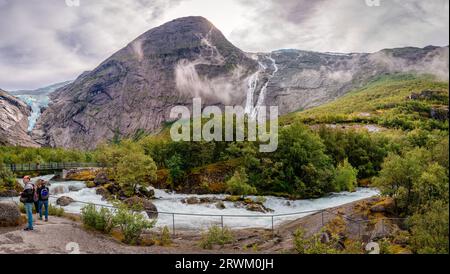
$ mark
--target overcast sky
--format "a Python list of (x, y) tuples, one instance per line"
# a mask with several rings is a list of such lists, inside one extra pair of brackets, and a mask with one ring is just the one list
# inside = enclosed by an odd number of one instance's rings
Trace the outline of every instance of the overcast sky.
[(33, 89), (76, 78), (82, 71), (94, 69), (99, 63), (124, 46), (140, 34), (167, 21), (183, 16), (200, 15), (205, 17), (218, 27), (231, 42), (245, 51), (269, 51), (286, 48), (333, 52), (373, 52), (385, 48), (406, 46), (449, 45), (449, 0), (379, 0), (379, 7), (376, 0), (165, 0), (80, 0), (79, 6), (69, 4), (78, 0), (0, 0), (0, 88), (8, 90), (25, 89)]

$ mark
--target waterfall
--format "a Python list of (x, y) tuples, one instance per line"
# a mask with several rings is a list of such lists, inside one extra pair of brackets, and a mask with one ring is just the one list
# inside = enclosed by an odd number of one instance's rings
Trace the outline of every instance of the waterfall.
[(254, 103), (254, 99), (257, 89), (258, 85), (259, 77), (261, 73), (265, 73), (268, 67), (264, 65), (261, 61), (258, 61), (259, 67), (258, 71), (253, 74), (248, 78), (247, 91), (247, 95), (245, 107), (245, 113), (247, 113), (252, 120), (256, 119), (257, 114), (260, 108), (263, 104), (265, 100), (266, 91), (271, 78), (273, 78), (279, 69), (277, 65), (275, 60), (270, 56), (265, 56), (266, 59), (270, 61), (274, 71), (270, 74), (268, 79), (261, 89), (259, 93), (258, 98), (255, 105)]

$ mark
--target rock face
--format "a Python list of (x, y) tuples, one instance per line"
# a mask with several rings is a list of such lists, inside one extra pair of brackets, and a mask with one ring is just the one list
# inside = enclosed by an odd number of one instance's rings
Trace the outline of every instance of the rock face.
[(265, 101), (266, 105), (278, 105), (281, 113), (287, 113), (320, 105), (333, 100), (345, 94), (351, 90), (363, 86), (376, 77), (396, 73), (416, 73), (421, 74), (426, 73), (433, 74), (442, 80), (448, 81), (448, 65), (449, 47), (434, 47), (430, 46), (422, 49), (409, 47), (405, 48), (389, 49), (370, 54), (366, 53), (341, 54), (321, 53), (296, 50), (285, 50), (275, 51), (269, 55), (275, 60), (278, 69), (277, 73), (269, 80)]
[(21, 213), (20, 212), (18, 205), (12, 202), (0, 202), (0, 227), (17, 226), (20, 224)]
[(254, 114), (255, 106), (268, 105), (278, 105), (280, 114), (287, 113), (316, 106), (333, 100), (379, 76), (396, 73), (430, 73), (448, 81), (448, 47), (404, 48), (384, 50), (372, 54), (364, 53), (341, 54), (323, 53), (295, 50), (284, 50), (255, 54), (245, 53), (231, 44), (210, 22), (201, 17), (187, 17), (175, 20), (148, 31), (106, 60), (92, 71), (84, 73), (72, 83), (58, 90), (51, 95), (52, 102), (39, 119), (33, 131), (33, 139), (43, 145), (76, 148), (93, 148), (100, 143), (117, 136), (132, 136), (138, 132), (157, 132), (164, 122), (171, 120), (169, 116), (171, 108), (178, 105), (191, 106), (193, 97), (201, 97), (204, 105), (242, 105), (249, 114)]
[(0, 89), (0, 145), (26, 146), (33, 147), (38, 147), (37, 143), (33, 141), (27, 131), (28, 125), (28, 117), (31, 113), (31, 109), (23, 102)]

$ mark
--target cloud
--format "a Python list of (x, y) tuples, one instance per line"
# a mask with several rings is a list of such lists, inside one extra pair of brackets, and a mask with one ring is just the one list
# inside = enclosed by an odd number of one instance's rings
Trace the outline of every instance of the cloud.
[(221, 29), (230, 41), (245, 51), (255, 52), (270, 51), (282, 48), (293, 48), (318, 51), (351, 52), (373, 52), (385, 48), (406, 46), (447, 45), (449, 40), (448, 28), (449, 10), (448, 0), (423, 1), (419, 0), (380, 0), (381, 5), (377, 7), (368, 7), (365, 0), (265, 0), (229, 0), (220, 2), (208, 0), (80, 0), (80, 7), (68, 7), (63, 0), (0, 0), (0, 87), (9, 90), (41, 87), (52, 83), (73, 79), (86, 70), (90, 70), (145, 31), (174, 18), (191, 15), (200, 15), (205, 17)]
[(406, 46), (447, 45), (449, 40), (448, 28), (449, 10), (449, 2), (445, 0), (426, 1), (412, 0), (380, 0), (380, 6), (368, 6), (365, 0), (319, 0), (315, 1), (299, 0), (270, 1), (264, 6), (258, 6), (260, 1), (254, 0), (241, 0), (242, 4), (254, 10), (249, 21), (254, 23), (235, 30), (230, 36), (234, 40), (241, 38), (241, 47), (254, 51), (267, 51), (276, 48), (295, 48), (318, 51), (347, 52), (374, 52), (386, 48)]

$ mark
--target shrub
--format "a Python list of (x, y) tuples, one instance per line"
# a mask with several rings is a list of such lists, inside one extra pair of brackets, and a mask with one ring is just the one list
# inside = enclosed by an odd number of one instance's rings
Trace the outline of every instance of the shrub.
[(352, 165), (348, 162), (347, 158), (343, 163), (339, 164), (337, 168), (335, 178), (335, 182), (336, 190), (339, 191), (354, 191), (357, 185), (357, 178), (358, 170), (352, 167)]
[(60, 217), (64, 216), (64, 212), (65, 214), (64, 208), (56, 206), (54, 206), (50, 204), (49, 203), (49, 207), (48, 211), (50, 212), (48, 212), (50, 216), (55, 216)]
[(160, 233), (159, 238), (154, 242), (157, 242), (158, 245), (163, 246), (170, 246), (172, 243), (172, 241), (169, 229), (167, 226), (164, 226), (160, 231)]
[(241, 169), (237, 170), (232, 177), (228, 180), (226, 184), (227, 186), (227, 192), (228, 192), (233, 195), (240, 195), (243, 197), (247, 195), (254, 194), (257, 192), (256, 188), (252, 186), (247, 183), (248, 181), (247, 175), (244, 169), (242, 167)]
[(321, 238), (321, 234), (319, 233), (314, 235), (309, 238), (305, 237), (305, 230), (299, 229), (294, 232), (294, 247), (295, 251), (299, 254), (337, 254), (342, 252), (337, 249), (338, 241), (337, 236), (331, 235), (329, 243), (322, 243)]
[(146, 229), (151, 229), (157, 221), (155, 220), (151, 221), (147, 220), (145, 216), (139, 212), (129, 210), (126, 205), (120, 204), (122, 205), (118, 205), (118, 208), (114, 215), (113, 220), (114, 226), (119, 227), (124, 237), (123, 241), (128, 244), (136, 244), (141, 236), (142, 232)]
[(226, 227), (223, 228), (223, 229), (217, 226), (213, 226), (209, 228), (207, 232), (202, 235), (202, 239), (200, 243), (200, 247), (204, 249), (212, 249), (213, 245), (219, 245), (223, 246), (226, 244), (233, 242), (234, 238), (230, 229)]
[(102, 206), (98, 211), (95, 205), (88, 205), (81, 209), (81, 218), (85, 226), (105, 233), (109, 233), (113, 226), (113, 216), (112, 212), (108, 209)]

